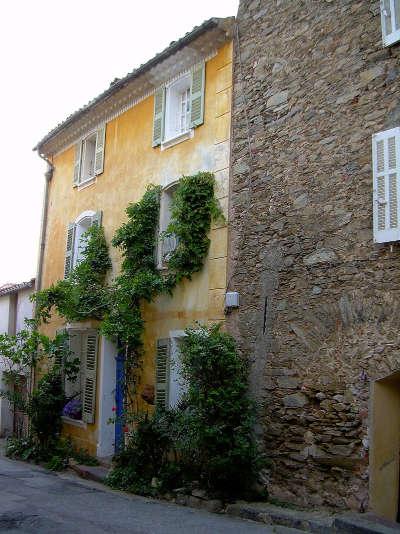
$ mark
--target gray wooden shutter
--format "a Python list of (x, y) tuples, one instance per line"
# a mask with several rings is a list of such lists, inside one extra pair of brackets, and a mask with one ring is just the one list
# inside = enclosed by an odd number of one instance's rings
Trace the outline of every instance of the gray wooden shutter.
[(96, 139), (95, 162), (95, 166), (94, 170), (96, 175), (103, 173), (104, 167), (104, 161), (105, 141), (105, 137), (106, 125), (104, 124), (97, 130), (96, 135)]
[(373, 148), (373, 222), (374, 242), (380, 243), (387, 242), (391, 242), (400, 240), (400, 128), (398, 127), (377, 133), (373, 137), (372, 143)]
[(190, 127), (196, 127), (204, 123), (204, 101), (205, 79), (205, 63), (193, 67), (191, 74), (191, 114)]
[(389, 46), (395, 42), (400, 40), (400, 0), (380, 0), (381, 15), (382, 37), (384, 46)]
[(91, 225), (96, 225), (100, 227), (102, 223), (102, 211), (98, 211), (92, 216)]
[(95, 419), (96, 403), (96, 385), (97, 367), (98, 345), (98, 334), (96, 330), (84, 332), (82, 339), (82, 360), (84, 372), (83, 383), (84, 384), (82, 406), (82, 420), (88, 423), (94, 423)]
[(169, 381), (170, 359), (170, 339), (168, 338), (157, 340), (156, 365), (156, 377), (155, 400), (156, 407), (168, 408), (169, 404)]
[(66, 250), (64, 270), (64, 278), (68, 277), (73, 267), (73, 262), (74, 248), (75, 238), (76, 226), (73, 222), (68, 225), (66, 245)]
[(82, 141), (80, 141), (76, 144), (75, 149), (75, 155), (74, 172), (74, 176), (73, 180), (74, 186), (78, 186), (80, 182), (81, 167), (82, 155)]
[(154, 111), (153, 134), (153, 139), (152, 146), (155, 147), (161, 144), (163, 138), (164, 132), (164, 122), (165, 100), (165, 88), (163, 87), (156, 90), (154, 94)]

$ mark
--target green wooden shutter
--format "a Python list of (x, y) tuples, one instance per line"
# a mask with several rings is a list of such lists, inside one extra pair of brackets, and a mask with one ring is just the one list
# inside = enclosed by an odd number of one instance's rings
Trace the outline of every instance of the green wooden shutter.
[(163, 407), (167, 408), (169, 404), (169, 381), (170, 359), (170, 338), (160, 339), (157, 341), (156, 364), (156, 377), (155, 400), (156, 407)]
[(67, 232), (66, 249), (65, 261), (64, 272), (64, 278), (68, 277), (73, 267), (73, 263), (74, 247), (76, 227), (74, 223), (69, 223)]
[(92, 216), (91, 225), (94, 225), (101, 226), (102, 222), (102, 211), (98, 211)]
[(98, 334), (96, 330), (84, 332), (82, 340), (82, 350), (84, 375), (83, 380), (84, 385), (82, 407), (82, 420), (88, 423), (94, 423), (95, 419), (96, 403), (96, 383), (97, 367), (98, 345)]
[(205, 64), (203, 63), (196, 66), (192, 69), (191, 76), (191, 112), (190, 127), (196, 127), (204, 123), (204, 99), (205, 77)]
[(97, 130), (96, 135), (95, 163), (94, 170), (96, 175), (103, 173), (104, 167), (104, 162), (105, 140), (105, 135), (106, 125), (104, 124)]
[(153, 141), (152, 146), (155, 147), (161, 144), (163, 138), (164, 132), (164, 123), (165, 101), (165, 88), (163, 87), (156, 90), (154, 94), (154, 111), (153, 134)]
[(76, 144), (75, 149), (75, 155), (74, 172), (74, 176), (73, 180), (74, 186), (78, 186), (80, 182), (81, 167), (82, 155), (82, 142), (80, 141)]

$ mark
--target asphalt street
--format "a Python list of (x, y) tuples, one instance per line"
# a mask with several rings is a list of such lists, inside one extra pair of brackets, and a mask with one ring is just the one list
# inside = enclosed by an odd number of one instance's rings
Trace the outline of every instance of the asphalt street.
[(121, 533), (149, 534), (206, 533), (241, 533), (258, 534), (299, 532), (291, 529), (261, 525), (243, 520), (192, 509), (169, 503), (113, 491), (98, 484), (81, 480), (70, 474), (58, 475), (36, 466), (0, 457), (0, 532), (36, 534)]

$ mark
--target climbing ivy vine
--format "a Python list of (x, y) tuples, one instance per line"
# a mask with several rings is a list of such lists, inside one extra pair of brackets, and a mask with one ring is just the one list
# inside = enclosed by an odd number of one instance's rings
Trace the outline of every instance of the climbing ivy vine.
[(172, 292), (175, 286), (185, 278), (190, 280), (193, 274), (201, 270), (209, 249), (210, 241), (208, 235), (213, 220), (223, 216), (214, 194), (215, 180), (212, 173), (202, 172), (192, 176), (183, 176), (180, 180), (172, 202), (171, 221), (164, 236), (173, 235), (177, 237), (178, 245), (167, 261), (166, 272), (158, 270), (156, 259), (161, 192), (161, 186), (150, 185), (140, 201), (128, 205), (126, 210), (127, 220), (116, 232), (112, 240), (112, 246), (118, 248), (122, 255), (121, 271), (111, 284), (106, 285), (106, 275), (111, 266), (107, 245), (102, 228), (94, 224), (84, 235), (82, 250), (82, 260), (72, 271), (70, 277), (34, 294), (37, 321), (49, 322), (53, 308), (68, 321), (99, 320), (101, 333), (109, 339), (116, 341), (126, 357), (128, 381), (125, 385), (127, 393), (134, 393), (135, 379), (134, 372), (141, 364), (144, 323), (142, 312), (143, 303), (152, 301), (159, 294)]

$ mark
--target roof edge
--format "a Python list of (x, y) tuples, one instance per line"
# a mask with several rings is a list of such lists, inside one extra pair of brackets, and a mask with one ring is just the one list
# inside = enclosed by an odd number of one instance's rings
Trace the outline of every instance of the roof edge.
[(232, 17), (218, 18), (214, 17), (207, 20), (192, 30), (176, 41), (172, 42), (169, 46), (145, 63), (122, 78), (110, 84), (110, 87), (101, 93), (87, 104), (73, 113), (57, 126), (53, 129), (36, 144), (33, 150), (40, 152), (40, 148), (96, 106), (118, 92), (128, 84), (180, 50), (204, 33), (218, 26), (228, 31), (236, 17)]

